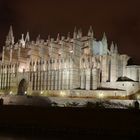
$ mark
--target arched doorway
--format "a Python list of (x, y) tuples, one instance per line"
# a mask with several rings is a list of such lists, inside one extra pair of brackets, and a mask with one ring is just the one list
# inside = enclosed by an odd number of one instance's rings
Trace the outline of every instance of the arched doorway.
[(27, 83), (25, 79), (22, 79), (19, 84), (18, 89), (18, 95), (25, 95), (27, 90)]

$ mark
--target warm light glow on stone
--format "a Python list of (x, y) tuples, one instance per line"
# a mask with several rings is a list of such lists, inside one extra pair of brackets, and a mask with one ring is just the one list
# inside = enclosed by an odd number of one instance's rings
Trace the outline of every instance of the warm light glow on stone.
[(60, 94), (60, 96), (64, 97), (65, 95), (66, 97), (66, 93), (63, 91), (61, 91)]
[(125, 97), (125, 95), (122, 95), (122, 97)]
[(10, 91), (10, 95), (14, 92)]
[(75, 94), (78, 96), (80, 96), (80, 93), (78, 92)]
[(136, 95), (136, 99), (140, 100), (140, 95)]
[(70, 53), (73, 53), (73, 50), (70, 50)]
[(44, 72), (46, 69), (44, 64), (43, 67)]
[(104, 96), (105, 95), (101, 92), (100, 94), (99, 92), (99, 98), (103, 98)]
[(19, 67), (19, 72), (23, 72), (25, 69), (25, 71), (28, 70), (27, 65), (25, 64), (21, 64)]

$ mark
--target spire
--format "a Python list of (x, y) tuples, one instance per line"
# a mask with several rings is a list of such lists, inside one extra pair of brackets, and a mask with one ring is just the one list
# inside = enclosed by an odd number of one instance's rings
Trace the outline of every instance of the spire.
[(24, 40), (24, 34), (22, 34), (22, 36), (21, 40)]
[(6, 45), (7, 46), (15, 44), (14, 43), (14, 39), (12, 26), (10, 26), (9, 32), (6, 38), (6, 43), (5, 41)]
[(8, 36), (11, 37), (13, 37), (13, 33), (12, 24), (10, 27)]
[(114, 53), (114, 45), (113, 40), (110, 47), (110, 52), (113, 53)]
[(50, 35), (48, 35), (47, 43), (48, 42), (50, 42)]
[(58, 33), (56, 41), (59, 42), (60, 40), (60, 34)]
[(71, 39), (70, 38), (70, 32), (68, 32), (67, 36), (67, 40)]
[(36, 43), (39, 43), (40, 41), (40, 34), (39, 34), (36, 39)]
[(76, 39), (77, 37), (77, 31), (76, 26), (74, 29), (73, 38)]
[(107, 41), (107, 38), (105, 33), (104, 31), (102, 41)]
[(81, 27), (78, 31), (77, 38), (81, 38), (82, 36), (82, 31)]
[(25, 38), (25, 42), (29, 42), (30, 40), (29, 32), (28, 31)]
[(39, 34), (36, 39), (39, 40), (40, 40), (40, 34)]
[(114, 52), (117, 54), (118, 52), (118, 47), (116, 43), (115, 46)]
[(93, 30), (91, 25), (88, 31), (88, 35), (89, 37), (93, 37)]
[(23, 33), (20, 41), (20, 42), (23, 48), (24, 46), (25, 48), (25, 44), (24, 35)]

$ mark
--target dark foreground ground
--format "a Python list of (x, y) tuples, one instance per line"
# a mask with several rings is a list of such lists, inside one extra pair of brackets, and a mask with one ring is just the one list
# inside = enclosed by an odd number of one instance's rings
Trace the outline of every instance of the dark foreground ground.
[[(45, 108), (47, 107), (15, 106), (0, 106), (0, 136), (6, 136), (19, 137), (25, 137), (22, 140), (30, 138), (35, 139), (33, 140), (40, 139), (92, 139), (90, 138), (101, 139), (107, 138), (114, 139), (126, 139), (130, 138), (132, 139), (136, 138), (140, 139), (140, 111), (133, 109), (128, 110), (120, 109), (103, 109), (81, 108), (67, 108), (51, 107)], [(6, 139), (0, 139), (1, 140), (8, 140)], [(21, 138), (16, 138), (19, 140)]]

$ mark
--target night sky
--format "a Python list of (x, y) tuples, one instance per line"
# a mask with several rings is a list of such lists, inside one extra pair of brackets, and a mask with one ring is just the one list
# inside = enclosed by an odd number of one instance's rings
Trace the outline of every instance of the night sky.
[(35, 40), (36, 37), (39, 33), (44, 40), (49, 35), (56, 38), (58, 32), (62, 35), (67, 35), (68, 31), (72, 34), (75, 26), (78, 28), (82, 28), (84, 34), (87, 34), (87, 30), (91, 24), (93, 27), (94, 33), (97, 40), (102, 38), (103, 31), (104, 33), (105, 31), (107, 36), (109, 44), (112, 40), (118, 44), (119, 50), (121, 53), (125, 53), (129, 55), (134, 58), (134, 63), (140, 64), (140, 59), (139, 55), (140, 49), (140, 0), (0, 0), (0, 43), (1, 49), (4, 44), (6, 36), (8, 32), (10, 25), (13, 25), (13, 28), (16, 41), (17, 42), (23, 32), (25, 35), (28, 30), (30, 33), (31, 39)]

